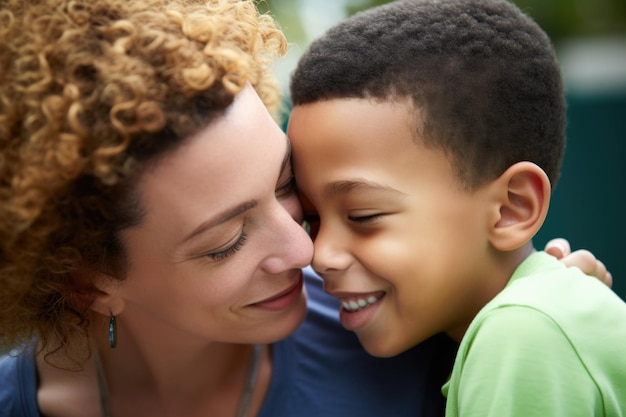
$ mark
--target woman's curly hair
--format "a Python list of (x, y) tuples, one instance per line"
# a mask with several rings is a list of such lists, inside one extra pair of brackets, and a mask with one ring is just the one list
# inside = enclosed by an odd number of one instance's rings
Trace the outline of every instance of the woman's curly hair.
[(75, 278), (78, 270), (97, 270), (123, 280), (125, 271), (124, 247), (118, 238), (120, 230), (140, 222), (143, 211), (133, 189), (141, 169), (222, 114), (242, 88), (250, 82), (270, 110), (276, 110), (280, 102), (279, 91), (270, 68), (275, 58), (285, 53), (286, 40), (270, 15), (260, 14), (252, 1), (226, 0), (2, 0), (0, 11), (0, 351), (26, 344), (36, 336), (48, 351), (68, 348), (72, 341), (87, 341), (88, 310), (94, 294), (93, 283)]

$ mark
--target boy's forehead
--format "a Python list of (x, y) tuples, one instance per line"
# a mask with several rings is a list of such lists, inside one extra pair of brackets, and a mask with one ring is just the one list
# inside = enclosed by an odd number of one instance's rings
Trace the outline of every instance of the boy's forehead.
[[(309, 159), (323, 155), (328, 163), (338, 159), (343, 153), (350, 153), (354, 159), (367, 153), (368, 148), (378, 147), (391, 130), (398, 130), (402, 119), (395, 111), (391, 111), (386, 106), (364, 99), (352, 99), (347, 98), (320, 101), (308, 104), (295, 106), (292, 110), (288, 128), (288, 134), (293, 144), (294, 162), (304, 159)], [(301, 149), (305, 149), (309, 154), (301, 155)]]
[[(379, 195), (393, 193), (406, 194), (407, 184), (424, 175), (448, 175), (449, 163), (435, 165), (427, 161), (438, 155), (447, 161), (448, 155), (436, 149), (421, 145), (418, 131), (423, 131), (415, 126), (421, 115), (409, 101), (379, 101), (364, 99), (337, 99), (323, 101), (294, 107), (288, 129), (288, 134), (292, 142), (294, 168), (298, 183), (305, 193), (313, 192), (319, 196), (331, 197), (348, 194), (374, 194)], [(440, 174), (432, 174), (436, 170), (441, 170)]]
[[(322, 123), (321, 114), (326, 113), (323, 119), (327, 119), (334, 114), (337, 117), (343, 117), (345, 122), (348, 123), (356, 118), (353, 116), (369, 111), (373, 111), (384, 108), (385, 112), (382, 116), (389, 118), (390, 116), (394, 118), (410, 116), (418, 121), (421, 121), (422, 108), (413, 104), (411, 98), (398, 98), (392, 97), (383, 99), (375, 98), (349, 97), (337, 97), (293, 106), (290, 115), (288, 125), (288, 130), (293, 129), (292, 125), (297, 125), (303, 119), (318, 118)], [(383, 117), (378, 117), (377, 120), (382, 121)]]
[[(391, 97), (386, 99), (360, 98), (336, 98), (293, 106), (287, 128), (287, 133), (294, 146), (294, 153), (298, 153), (298, 146), (302, 141), (323, 143), (327, 147), (334, 145), (347, 151), (351, 148), (359, 148), (363, 146), (369, 146), (384, 145), (384, 141), (391, 141), (399, 136), (403, 139), (408, 139), (406, 151), (410, 150), (408, 145), (418, 146), (423, 144), (423, 135), (425, 131), (424, 118), (425, 113), (422, 107), (415, 105), (411, 99)], [(334, 141), (329, 139), (340, 137), (350, 137), (349, 141), (340, 140)], [(371, 138), (377, 138), (376, 144), (371, 142)]]

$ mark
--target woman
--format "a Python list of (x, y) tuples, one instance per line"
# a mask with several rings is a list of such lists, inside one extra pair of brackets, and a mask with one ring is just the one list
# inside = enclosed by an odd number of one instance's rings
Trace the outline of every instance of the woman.
[(265, 108), (275, 109), (279, 99), (269, 65), (286, 50), (286, 41), (269, 16), (260, 16), (251, 1), (120, 0), (6, 0), (0, 12), (0, 243), (0, 330), (3, 352), (13, 348), (15, 354), (0, 359), (0, 416), (224, 416), (411, 415), (420, 403), (424, 416), (441, 414), (439, 386), (451, 358), (448, 340), (436, 338), (400, 357), (384, 360), (367, 357), (351, 334), (342, 330), (336, 322), (337, 302), (323, 294), (319, 280), (303, 269), (312, 258), (312, 243), (299, 225), (301, 216), (289, 160), (289, 143)]

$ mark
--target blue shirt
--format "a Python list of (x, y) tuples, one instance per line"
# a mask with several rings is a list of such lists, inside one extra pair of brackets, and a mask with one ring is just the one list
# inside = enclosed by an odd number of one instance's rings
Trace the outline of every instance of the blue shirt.
[[(273, 372), (269, 389), (258, 417), (354, 417), (379, 417), (383, 416), (406, 417), (431, 417), (443, 415), (444, 405), (440, 387), (448, 376), (455, 348), (450, 340), (442, 336), (435, 337), (413, 349), (393, 358), (374, 358), (364, 351), (354, 334), (342, 328), (338, 321), (339, 302), (322, 291), (322, 280), (307, 268), (305, 273), (309, 310), (305, 320), (298, 330), (284, 340), (273, 344)], [(39, 417), (36, 399), (37, 381), (33, 355), (7, 356), (0, 358), (0, 417)]]

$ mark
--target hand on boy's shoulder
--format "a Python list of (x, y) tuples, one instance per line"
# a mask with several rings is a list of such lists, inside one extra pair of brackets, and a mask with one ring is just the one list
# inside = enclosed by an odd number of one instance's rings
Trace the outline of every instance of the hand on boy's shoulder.
[(589, 251), (584, 249), (580, 249), (572, 252), (569, 243), (566, 239), (558, 238), (549, 241), (544, 248), (545, 252), (555, 257), (569, 267), (575, 266), (582, 270), (586, 274), (597, 278), (608, 286), (612, 287), (612, 274), (607, 270), (606, 266)]

